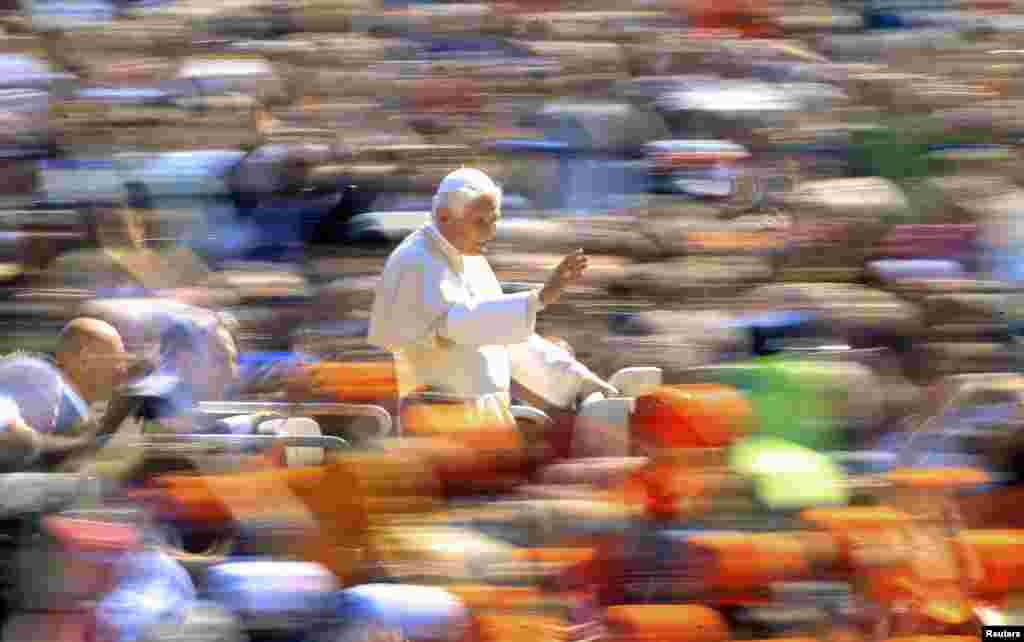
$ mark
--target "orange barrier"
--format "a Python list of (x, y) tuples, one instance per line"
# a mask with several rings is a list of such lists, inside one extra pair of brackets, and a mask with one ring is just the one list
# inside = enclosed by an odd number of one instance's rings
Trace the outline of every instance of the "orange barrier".
[(630, 425), (633, 436), (645, 443), (664, 449), (719, 448), (725, 447), (747, 434), (753, 425), (754, 411), (749, 401), (734, 387), (716, 384), (693, 384), (689, 385), (661, 386), (637, 399)]
[(610, 607), (606, 612), (605, 622), (609, 630), (608, 640), (616, 642), (725, 642), (730, 639), (730, 632), (726, 623), (719, 613), (709, 608), (696, 605), (680, 605), (638, 605)]

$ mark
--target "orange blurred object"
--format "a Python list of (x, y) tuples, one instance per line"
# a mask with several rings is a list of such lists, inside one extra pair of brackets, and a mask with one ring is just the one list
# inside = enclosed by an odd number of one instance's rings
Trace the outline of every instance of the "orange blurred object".
[[(967, 558), (946, 531), (948, 524), (937, 525), (916, 519), (914, 515), (888, 507), (850, 507), (807, 511), (802, 516), (804, 520), (831, 533), (841, 550), (848, 572), (859, 578), (866, 594), (871, 600), (889, 609), (906, 607), (894, 622), (907, 632), (960, 632), (972, 622), (974, 603), (964, 580), (972, 574)], [(913, 476), (906, 478), (914, 482), (921, 480), (930, 487), (934, 482), (927, 476)]]
[(544, 595), (538, 588), (530, 586), (501, 586), (473, 584), (471, 585), (448, 585), (444, 588), (456, 597), (469, 609), (474, 611), (481, 610), (504, 609), (529, 608), (538, 604), (544, 599)]
[(567, 640), (568, 623), (558, 617), (530, 614), (489, 613), (474, 615), (474, 620), (477, 642), (535, 642), (539, 640)]
[(669, 461), (651, 463), (628, 477), (619, 489), (621, 500), (627, 504), (636, 506), (643, 505), (647, 514), (652, 517), (670, 519), (682, 516), (695, 517), (709, 512), (716, 487), (716, 481), (718, 477)]
[(369, 548), (369, 533), (373, 525), (396, 515), (429, 512), (437, 507), (438, 489), (434, 471), (419, 458), (393, 452), (347, 454), (322, 467), (272, 469), (229, 475), (185, 476), (165, 476), (156, 480), (166, 517), (181, 522), (191, 522), (230, 532), (236, 524), (250, 520), (301, 526), (300, 535), (290, 535), (287, 544), (290, 554), (305, 560), (319, 562), (336, 574), (343, 583), (356, 579)]
[(990, 475), (983, 470), (971, 468), (924, 468), (920, 469), (908, 468), (895, 469), (885, 474), (885, 479), (894, 484), (902, 487), (915, 489), (940, 491), (980, 485), (991, 483), (992, 479)]
[(518, 560), (544, 564), (563, 564), (567, 566), (589, 562), (593, 559), (595, 552), (592, 547), (572, 547), (568, 548), (543, 547), (539, 548), (520, 548), (515, 551), (513, 557)]
[(707, 589), (715, 592), (728, 593), (757, 591), (772, 583), (812, 578), (816, 554), (813, 541), (801, 534), (788, 534), (714, 533), (690, 538), (690, 545), (702, 553), (698, 558), (708, 560), (701, 574)]
[(801, 513), (801, 519), (814, 527), (824, 530), (834, 537), (842, 559), (848, 568), (853, 567), (853, 556), (855, 548), (861, 545), (864, 540), (877, 538), (883, 532), (912, 527), (915, 519), (908, 513), (888, 507), (854, 507), (813, 509)]
[(696, 605), (641, 605), (617, 606), (607, 609), (605, 621), (609, 631), (608, 640), (616, 642), (724, 642), (730, 639), (730, 632), (725, 621), (719, 613), (712, 609)]
[(720, 448), (726, 447), (747, 434), (753, 425), (754, 415), (752, 404), (734, 387), (716, 384), (694, 384), (690, 385), (661, 386), (650, 392), (637, 398), (634, 413), (631, 417), (631, 432), (635, 438), (654, 447), (665, 449)]
[(961, 548), (961, 555), (971, 555), (980, 562), (981, 573), (973, 589), (974, 594), (1000, 599), (1010, 593), (1024, 591), (1024, 530), (964, 530), (956, 536), (956, 545)]
[(852, 530), (862, 530), (873, 531), (887, 528), (902, 527), (912, 523), (913, 517), (905, 512), (888, 507), (859, 506), (813, 509), (805, 511), (801, 514), (801, 519), (820, 528), (838, 532)]
[(521, 482), (526, 471), (526, 444), (513, 418), (507, 412), (496, 409), (482, 409), (473, 403), (410, 403), (403, 405), (401, 416), (401, 426), (409, 444), (402, 447), (411, 448), (432, 465), (447, 494), (472, 493), (490, 488), (504, 487)]
[(990, 490), (986, 492), (959, 496), (957, 500), (957, 507), (966, 527), (973, 529), (1015, 529), (1024, 528), (1024, 513), (1018, 509), (1024, 504), (1024, 489), (1016, 486), (1008, 486), (1002, 488)]
[(969, 625), (973, 617), (973, 602), (962, 587), (960, 560), (955, 551), (945, 540), (923, 543), (920, 551), (907, 551), (908, 541), (898, 541), (880, 543), (880, 550), (895, 553), (894, 558), (882, 564), (862, 564), (856, 572), (864, 583), (866, 594), (876, 602), (891, 608), (901, 605), (908, 608), (902, 616), (904, 629), (911, 633), (930, 632), (955, 632)]
[(380, 402), (396, 399), (398, 394), (398, 383), (394, 364), (390, 361), (358, 361), (354, 362), (326, 362), (304, 365), (300, 374), (293, 383), (295, 394), (310, 393), (318, 397), (327, 397), (333, 401), (344, 403), (372, 403), (384, 405)]

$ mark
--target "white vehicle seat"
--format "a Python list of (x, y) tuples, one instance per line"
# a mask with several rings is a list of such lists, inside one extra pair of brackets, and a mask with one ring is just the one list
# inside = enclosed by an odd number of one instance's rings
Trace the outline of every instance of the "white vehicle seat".
[[(308, 437), (322, 437), (322, 431), (318, 423), (313, 418), (299, 417), (284, 419), (277, 419), (263, 422), (260, 426), (260, 433), (281, 436)], [(325, 453), (323, 448), (313, 447), (302, 447), (288, 446), (286, 450), (286, 460), (288, 467), (301, 467), (318, 466), (324, 463)]]
[(661, 368), (655, 367), (630, 367), (617, 371), (608, 382), (617, 389), (622, 396), (636, 398), (663, 384), (663, 372)]

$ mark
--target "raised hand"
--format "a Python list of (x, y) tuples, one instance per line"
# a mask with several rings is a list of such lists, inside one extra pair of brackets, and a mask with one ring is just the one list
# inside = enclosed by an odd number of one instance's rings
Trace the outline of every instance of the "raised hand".
[(576, 282), (587, 268), (587, 258), (581, 248), (575, 252), (565, 257), (552, 273), (540, 294), (542, 302), (546, 305), (550, 305), (558, 301), (565, 288)]

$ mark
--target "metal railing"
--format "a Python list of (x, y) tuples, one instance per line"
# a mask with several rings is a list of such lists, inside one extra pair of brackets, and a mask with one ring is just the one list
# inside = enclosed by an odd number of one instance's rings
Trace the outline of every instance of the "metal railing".
[(330, 416), (362, 417), (374, 420), (378, 427), (377, 436), (382, 438), (395, 434), (395, 425), (389, 412), (385, 409), (376, 405), (360, 404), (307, 402), (290, 403), (286, 402), (232, 401), (222, 402), (201, 402), (197, 410), (199, 414), (219, 418), (260, 413), (275, 413), (288, 417), (307, 417), (312, 418)]
[(248, 435), (184, 434), (157, 434), (144, 436), (139, 442), (143, 447), (165, 451), (173, 451), (191, 454), (211, 454), (233, 450), (263, 450), (275, 446), (323, 448), (327, 450), (346, 450), (351, 446), (343, 439), (333, 436)]

